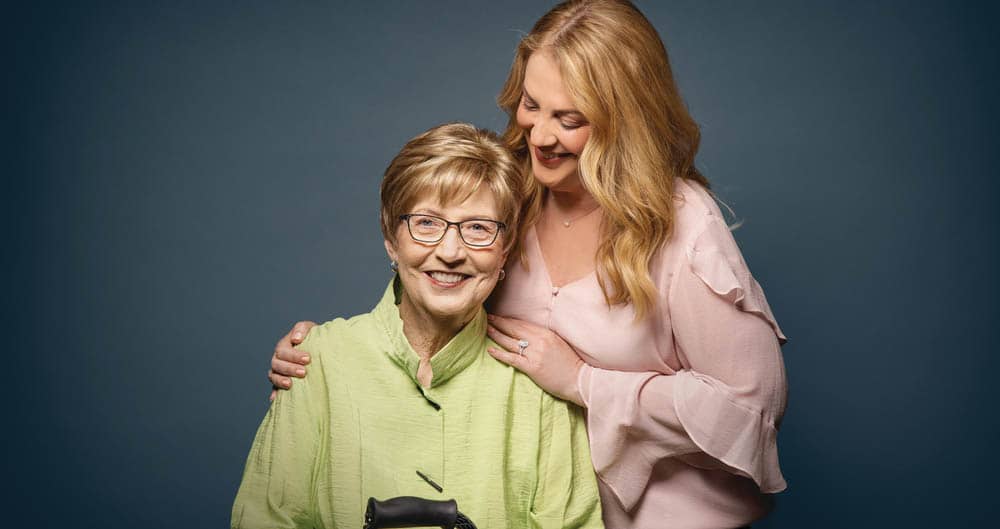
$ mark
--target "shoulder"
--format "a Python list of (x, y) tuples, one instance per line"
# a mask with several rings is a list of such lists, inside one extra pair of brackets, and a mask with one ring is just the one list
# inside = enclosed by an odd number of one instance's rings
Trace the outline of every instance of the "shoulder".
[(673, 198), (674, 206), (672, 229), (670, 237), (654, 256), (650, 269), (654, 280), (662, 291), (671, 283), (679, 267), (689, 263), (695, 258), (696, 248), (710, 246), (727, 248), (730, 254), (736, 245), (728, 226), (714, 197), (706, 188), (698, 183), (684, 179), (676, 179)]
[(311, 329), (301, 344), (297, 348), (310, 353), (312, 369), (310, 371), (310, 377), (313, 371), (324, 371), (330, 367), (344, 368), (355, 355), (351, 354), (345, 354), (346, 351), (355, 351), (362, 345), (370, 343), (378, 335), (375, 322), (372, 314), (366, 313), (347, 318), (336, 318), (316, 326)]
[(716, 236), (724, 234), (728, 239), (732, 239), (728, 227), (714, 195), (699, 183), (684, 179), (677, 179), (675, 183), (674, 199), (675, 203), (673, 232), (671, 240), (676, 244), (684, 245), (689, 247), (694, 245), (698, 238), (704, 235), (706, 231), (712, 231)]
[(668, 299), (676, 289), (672, 287), (678, 280), (705, 286), (700, 291), (704, 296), (724, 298), (737, 309), (761, 315), (770, 325), (781, 342), (785, 340), (768, 305), (762, 289), (753, 277), (738, 245), (714, 197), (702, 185), (687, 181), (678, 181), (675, 192), (678, 202), (674, 235), (668, 245), (673, 265), (668, 273), (672, 284), (668, 294)]
[(747, 268), (738, 245), (714, 195), (698, 183), (686, 180), (678, 180), (675, 192), (675, 198), (678, 202), (676, 210), (674, 232), (671, 243), (677, 246), (686, 261), (693, 264), (700, 260), (720, 260), (735, 268)]
[[(506, 401), (517, 404), (528, 404), (536, 406), (549, 395), (535, 383), (532, 379), (522, 372), (494, 358), (488, 353), (484, 352), (482, 355), (481, 372), (484, 376), (483, 381), (510, 388), (503, 391), (493, 387), (493, 394)], [(491, 348), (503, 348), (491, 338), (487, 337), (484, 350)]]
[[(493, 358), (490, 354), (485, 354), (483, 361), (486, 367), (491, 373), (490, 378), (494, 380), (504, 380), (503, 384), (509, 384), (510, 388), (509, 392), (496, 391), (497, 395), (518, 408), (521, 413), (528, 413), (529, 409), (536, 414), (541, 422), (583, 422), (584, 418), (578, 406), (553, 396), (542, 389), (526, 374)], [(489, 338), (487, 345), (493, 347), (501, 347)]]

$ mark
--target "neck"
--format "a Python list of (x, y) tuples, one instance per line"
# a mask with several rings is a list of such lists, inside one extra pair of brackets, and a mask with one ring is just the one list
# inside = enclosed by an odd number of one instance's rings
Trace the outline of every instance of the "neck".
[(404, 293), (399, 308), (400, 317), (403, 323), (403, 333), (413, 349), (422, 360), (428, 361), (452, 339), (458, 334), (471, 317), (441, 319), (413, 306), (409, 301)]
[(579, 223), (586, 223), (592, 217), (592, 213), (599, 209), (599, 205), (591, 194), (582, 189), (574, 192), (554, 191), (549, 189), (543, 201), (540, 223), (547, 226), (560, 226), (564, 228), (568, 228)]
[(543, 204), (543, 208), (548, 209), (560, 214), (569, 215), (587, 212), (596, 209), (599, 205), (592, 195), (582, 188), (580, 190), (569, 192), (548, 190)]

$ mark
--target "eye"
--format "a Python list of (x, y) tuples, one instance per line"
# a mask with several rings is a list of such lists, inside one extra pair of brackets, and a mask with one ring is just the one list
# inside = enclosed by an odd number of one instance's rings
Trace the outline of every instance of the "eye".
[(576, 111), (561, 113), (558, 116), (560, 126), (565, 130), (574, 130), (589, 124), (583, 115)]
[(530, 111), (535, 111), (539, 109), (536, 103), (524, 96), (522, 98), (522, 105), (524, 109)]
[(410, 219), (411, 232), (415, 230), (420, 233), (426, 235), (432, 235), (440, 231), (444, 228), (443, 222), (431, 216), (414, 215)]
[(463, 223), (462, 228), (464, 233), (478, 235), (490, 235), (498, 230), (498, 224), (492, 221), (476, 221), (474, 220)]

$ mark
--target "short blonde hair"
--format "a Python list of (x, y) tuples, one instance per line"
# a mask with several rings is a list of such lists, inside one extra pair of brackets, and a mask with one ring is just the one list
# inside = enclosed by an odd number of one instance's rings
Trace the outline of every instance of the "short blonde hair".
[(395, 244), (397, 227), (401, 218), (418, 200), (431, 194), (443, 205), (461, 203), (477, 192), (484, 184), (497, 202), (499, 219), (508, 227), (502, 235), (504, 251), (510, 251), (517, 241), (517, 232), (522, 196), (520, 189), (520, 169), (515, 159), (505, 147), (496, 133), (464, 123), (450, 123), (435, 127), (411, 139), (394, 158), (385, 171), (381, 186), (381, 226), (384, 237)]
[(601, 206), (605, 221), (597, 256), (600, 283), (608, 304), (632, 303), (639, 319), (656, 304), (657, 292), (649, 273), (650, 260), (671, 235), (674, 219), (673, 187), (676, 178), (691, 180), (708, 188), (708, 182), (694, 165), (700, 138), (699, 128), (689, 114), (673, 78), (667, 52), (654, 27), (631, 2), (624, 0), (569, 0), (558, 5), (543, 16), (520, 42), (508, 77), (497, 101), (510, 117), (503, 139), (518, 159), (524, 172), (522, 184), (526, 188), (522, 232), (537, 220), (545, 190), (532, 177), (527, 137), (515, 118), (522, 98), (526, 64), (533, 53), (545, 53), (557, 63), (568, 92), (591, 126), (591, 135), (581, 154), (579, 174), (583, 185)]

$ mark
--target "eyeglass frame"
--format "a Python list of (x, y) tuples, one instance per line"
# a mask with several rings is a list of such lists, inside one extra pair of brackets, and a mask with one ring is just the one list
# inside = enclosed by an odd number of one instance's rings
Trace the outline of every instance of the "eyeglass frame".
[[(408, 233), (414, 241), (422, 243), (437, 244), (444, 238), (451, 226), (455, 226), (460, 239), (465, 245), (474, 248), (487, 248), (492, 246), (499, 237), (500, 233), (508, 228), (506, 223), (494, 219), (482, 218), (476, 218), (455, 222), (433, 215), (421, 213), (409, 213), (398, 216), (398, 219), (406, 224)], [(477, 221), (481, 222), (485, 221), (497, 224), (498, 229), (492, 240), (487, 244), (474, 244), (466, 241), (462, 232), (461, 225), (468, 222), (474, 222)], [(427, 217), (443, 221), (446, 225), (439, 238), (435, 240), (427, 240), (419, 239), (413, 234), (409, 219), (415, 216)]]

